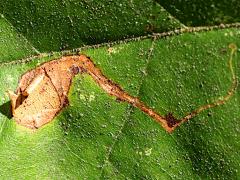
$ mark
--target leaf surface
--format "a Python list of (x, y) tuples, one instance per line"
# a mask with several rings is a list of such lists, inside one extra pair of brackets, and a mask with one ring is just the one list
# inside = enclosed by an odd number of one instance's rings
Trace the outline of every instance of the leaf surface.
[(176, 17), (180, 20), (179, 21), (186, 25), (192, 26), (209, 25), (219, 24), (224, 23), (228, 23), (239, 22), (240, 20), (240, 13), (238, 9), (240, 8), (240, 3), (239, 1), (231, 0), (211, 0), (207, 1), (203, 0), (191, 0), (193, 1), (185, 0), (174, 0), (170, 4), (168, 0), (157, 0), (158, 3), (162, 6), (170, 13), (175, 17)]
[(19, 35), (11, 24), (2, 16), (0, 16), (0, 50), (0, 62), (6, 62), (15, 60), (29, 56), (37, 53), (37, 51), (23, 36)]
[(86, 44), (95, 44), (123, 39), (129, 37), (143, 35), (153, 32), (162, 32), (183, 26), (158, 4), (152, 0), (142, 1), (134, 0), (132, 1), (124, 0), (120, 3), (116, 1), (103, 0), (101, 1), (96, 0), (84, 1), (73, 0), (61, 1), (50, 1), (46, 0), (42, 1), (22, 1), (18, 2), (14, 0), (9, 0), (1, 3), (0, 10), (13, 25), (38, 49), (41, 51), (60, 50), (76, 48)]
[[(60, 179), (74, 179), (78, 178), (95, 179), (236, 179), (240, 176), (239, 133), (239, 126), (240, 112), (239, 106), (240, 96), (238, 87), (234, 94), (225, 104), (205, 111), (178, 128), (171, 134), (167, 133), (158, 123), (138, 109), (126, 103), (118, 101), (101, 89), (89, 75), (83, 74), (77, 75), (73, 80), (69, 95), (70, 104), (50, 123), (35, 131), (17, 125), (11, 117), (9, 97), (7, 91), (16, 89), (20, 76), (27, 71), (34, 68), (42, 63), (70, 54), (83, 53), (91, 58), (104, 75), (115, 82), (131, 95), (138, 97), (151, 108), (163, 115), (171, 113), (180, 118), (200, 106), (213, 102), (226, 95), (232, 83), (232, 78), (228, 63), (231, 52), (228, 47), (231, 42), (240, 48), (240, 35), (239, 24), (214, 27), (186, 28), (175, 18), (160, 6), (152, 1), (124, 1), (123, 5), (110, 1), (84, 1), (80, 3), (73, 1), (45, 1), (41, 2), (33, 1), (29, 2), (8, 0), (0, 4), (0, 9), (4, 16), (0, 20), (0, 58), (0, 177), (7, 179)], [(233, 55), (233, 67), (234, 71), (239, 79), (239, 48)], [(74, 49), (70, 51), (52, 52), (62, 49)], [(150, 25), (154, 25), (153, 30), (145, 29)], [(93, 45), (89, 46), (82, 46), (86, 44)], [(164, 32), (155, 34), (152, 32)], [(133, 36), (137, 38), (127, 38)], [(119, 40), (115, 42), (108, 41)]]

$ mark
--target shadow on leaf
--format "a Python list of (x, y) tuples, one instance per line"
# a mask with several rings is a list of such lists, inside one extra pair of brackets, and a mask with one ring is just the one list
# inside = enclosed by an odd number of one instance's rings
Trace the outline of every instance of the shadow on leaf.
[(9, 119), (13, 118), (12, 117), (11, 109), (11, 105), (10, 101), (8, 101), (6, 102), (1, 105), (0, 106), (0, 113), (7, 117)]

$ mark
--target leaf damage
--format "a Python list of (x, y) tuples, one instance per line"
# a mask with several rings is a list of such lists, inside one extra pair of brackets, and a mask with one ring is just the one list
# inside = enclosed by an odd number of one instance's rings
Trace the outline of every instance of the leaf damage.
[(225, 104), (234, 93), (237, 86), (237, 79), (232, 67), (232, 62), (233, 56), (236, 52), (237, 48), (235, 44), (230, 44), (229, 47), (231, 51), (229, 62), (229, 66), (232, 76), (232, 85), (228, 91), (227, 95), (221, 99), (211, 104), (204, 105), (189, 113), (181, 119), (174, 117), (173, 113), (168, 113), (165, 117), (159, 114), (139, 100), (139, 98), (130, 95), (126, 92), (118, 85), (104, 75), (99, 68), (97, 68), (91, 59), (84, 55), (79, 55), (65, 56), (57, 60), (54, 60), (43, 64), (34, 69), (27, 72), (22, 76), (15, 92), (9, 92), (12, 108), (12, 113), (14, 118), (18, 124), (34, 129), (38, 128), (53, 120), (56, 115), (65, 107), (69, 104), (68, 99), (68, 92), (73, 78), (76, 74), (83, 73), (89, 74), (99, 86), (111, 96), (115, 96), (118, 101), (126, 102), (138, 108), (158, 122), (159, 122), (166, 131), (171, 132), (184, 122), (194, 117), (203, 111), (219, 105)]

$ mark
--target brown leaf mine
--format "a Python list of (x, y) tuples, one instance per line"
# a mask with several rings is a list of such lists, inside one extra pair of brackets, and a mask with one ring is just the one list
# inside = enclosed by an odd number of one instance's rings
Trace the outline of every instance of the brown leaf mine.
[(189, 113), (184, 117), (180, 119), (175, 118), (172, 113), (169, 113), (165, 116), (158, 113), (146, 105), (138, 98), (130, 95), (126, 92), (118, 85), (106, 77), (94, 64), (91, 59), (90, 59), (84, 55), (79, 55), (67, 56), (45, 63), (34, 69), (25, 73), (21, 78), (15, 93), (9, 93), (11, 98), (12, 110), (13, 115), (16, 122), (30, 128), (38, 128), (52, 120), (62, 108), (68, 105), (68, 93), (72, 79), (78, 73), (88, 73), (100, 87), (111, 96), (115, 96), (117, 100), (126, 102), (138, 108), (156, 121), (161, 124), (166, 131), (171, 132), (177, 127), (202, 112), (210, 108), (225, 104), (234, 93), (237, 86), (237, 80), (232, 67), (232, 62), (233, 56), (236, 52), (236, 48), (230, 45), (231, 52), (229, 61), (229, 65), (232, 76), (232, 85), (228, 91), (227, 95), (219, 99), (212, 103), (201, 106)]
[(52, 120), (55, 116), (62, 108), (68, 104), (68, 100), (67, 96), (70, 86), (72, 78), (78, 71), (77, 60), (81, 57), (77, 56), (75, 57), (64, 57), (59, 60), (55, 60), (44, 64), (26, 73), (21, 77), (16, 93), (9, 93), (10, 95), (12, 107), (12, 112), (15, 120), (20, 124), (30, 128), (38, 128)]

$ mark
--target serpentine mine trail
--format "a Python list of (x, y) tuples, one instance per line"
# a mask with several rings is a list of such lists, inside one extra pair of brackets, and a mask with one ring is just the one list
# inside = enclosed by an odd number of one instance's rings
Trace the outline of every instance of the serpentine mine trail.
[(15, 93), (9, 92), (12, 106), (12, 114), (17, 123), (33, 129), (38, 128), (51, 121), (61, 110), (63, 108), (69, 104), (68, 99), (68, 93), (73, 77), (79, 73), (86, 73), (90, 75), (99, 86), (111, 96), (115, 96), (118, 100), (126, 102), (138, 108), (158, 122), (159, 122), (166, 131), (171, 132), (178, 126), (184, 122), (194, 117), (203, 111), (226, 103), (228, 100), (234, 93), (237, 86), (237, 79), (232, 67), (232, 60), (237, 48), (235, 44), (229, 44), (231, 51), (229, 62), (229, 66), (232, 76), (232, 85), (228, 91), (227, 95), (212, 103), (204, 105), (189, 113), (181, 119), (175, 118), (172, 113), (170, 113), (164, 116), (158, 113), (146, 105), (137, 98), (130, 95), (126, 92), (118, 85), (104, 75), (99, 68), (97, 68), (91, 59), (84, 55), (65, 56), (59, 59), (45, 63), (36, 68), (25, 73), (21, 78)]

